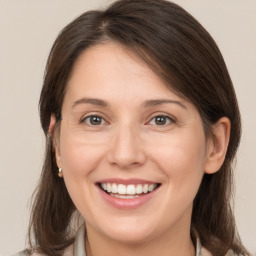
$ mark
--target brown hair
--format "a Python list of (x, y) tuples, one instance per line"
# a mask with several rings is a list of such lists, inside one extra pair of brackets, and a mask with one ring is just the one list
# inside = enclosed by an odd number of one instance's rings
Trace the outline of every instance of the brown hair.
[(35, 195), (29, 229), (30, 239), (35, 241), (34, 247), (49, 255), (61, 255), (62, 251), (73, 242), (72, 232), (70, 232), (72, 215), (76, 210), (74, 205), (67, 191), (63, 180), (58, 178), (52, 137), (47, 135), (51, 115), (54, 114), (58, 120), (61, 115), (61, 111), (66, 85), (75, 62), (79, 55), (91, 46), (106, 41), (115, 41), (133, 50), (148, 66), (168, 83), (173, 91), (193, 103), (197, 108), (202, 118), (206, 133), (209, 134), (212, 125), (225, 115), (231, 122), (231, 130), (230, 141), (225, 160), (221, 168), (217, 173), (210, 175), (205, 174), (194, 202), (192, 217), (192, 227), (196, 229), (200, 237), (202, 245), (212, 252), (214, 256), (225, 255), (230, 248), (236, 255), (248, 255), (237, 234), (231, 205), (232, 193), (232, 165), (240, 139), (241, 130), (239, 110), (233, 86), (223, 58), (215, 42), (206, 30), (188, 13), (176, 4), (163, 0), (118, 0), (104, 11), (90, 11), (83, 14), (64, 28), (59, 35), (54, 43), (49, 56), (46, 68), (44, 82), (40, 99), (40, 110), (41, 124), (46, 136), (46, 153), (40, 182)]

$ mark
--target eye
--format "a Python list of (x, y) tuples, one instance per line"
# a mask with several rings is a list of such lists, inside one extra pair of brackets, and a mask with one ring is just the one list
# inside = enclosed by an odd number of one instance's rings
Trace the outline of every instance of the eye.
[(87, 124), (91, 126), (97, 126), (105, 124), (106, 122), (102, 117), (95, 115), (91, 115), (89, 116), (88, 116), (82, 119), (81, 122), (81, 123), (85, 122)]
[(149, 124), (152, 125), (163, 126), (171, 123), (174, 122), (173, 119), (168, 116), (160, 115), (154, 117), (150, 120)]

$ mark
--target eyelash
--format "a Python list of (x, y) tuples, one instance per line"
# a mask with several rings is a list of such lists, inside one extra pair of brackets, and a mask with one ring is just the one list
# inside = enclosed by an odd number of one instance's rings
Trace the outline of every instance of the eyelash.
[[(174, 118), (167, 115), (163, 115), (159, 114), (154, 116), (150, 120), (150, 121), (145, 124), (151, 125), (162, 126), (164, 127), (170, 125), (171, 123), (175, 123), (175, 119)], [(83, 117), (80, 121), (80, 123), (85, 123), (90, 126), (97, 126), (106, 125), (108, 123), (102, 116), (98, 115), (94, 114), (96, 115), (91, 115)], [(164, 123), (161, 125), (154, 124), (150, 123), (154, 120), (156, 121), (157, 118), (161, 118), (163, 120), (164, 118)], [(100, 119), (100, 124), (92, 124), (91, 122), (93, 117), (94, 118)], [(88, 122), (85, 120), (89, 120)]]
[[(167, 115), (158, 115), (154, 116), (151, 120), (150, 118), (150, 121), (147, 123), (151, 125), (162, 126), (166, 126), (172, 124), (170, 123), (175, 123), (175, 122), (174, 118), (171, 117)], [(151, 124), (151, 123), (154, 119), (156, 123), (156, 119), (159, 118), (164, 119), (164, 124), (160, 125), (155, 124)]]
[(83, 117), (80, 121), (80, 123), (86, 123), (90, 126), (99, 126), (103, 124), (101, 123), (98, 125), (94, 125), (90, 123), (89, 123), (85, 120), (92, 120), (92, 118), (97, 118), (101, 120), (101, 122), (104, 121), (102, 122), (107, 123), (105, 119), (102, 117), (98, 115), (91, 115)]

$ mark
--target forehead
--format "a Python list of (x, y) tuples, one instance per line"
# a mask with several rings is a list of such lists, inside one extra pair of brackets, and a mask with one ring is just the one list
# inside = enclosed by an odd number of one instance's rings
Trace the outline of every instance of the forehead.
[(68, 83), (66, 92), (67, 96), (78, 97), (80, 93), (89, 94), (96, 94), (103, 97), (104, 93), (111, 94), (114, 96), (116, 94), (129, 96), (131, 92), (133, 97), (146, 96), (157, 94), (162, 97), (170, 94), (175, 98), (179, 98), (176, 94), (171, 91), (171, 86), (164, 81), (147, 66), (144, 61), (139, 58), (133, 51), (126, 47), (116, 43), (107, 42), (93, 46), (83, 52), (78, 58), (75, 64)]

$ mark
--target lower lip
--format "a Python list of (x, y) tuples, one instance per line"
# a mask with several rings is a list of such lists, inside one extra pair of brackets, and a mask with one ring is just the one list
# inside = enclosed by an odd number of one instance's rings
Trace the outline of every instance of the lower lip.
[(102, 197), (111, 205), (119, 209), (129, 210), (130, 209), (134, 209), (143, 205), (149, 201), (156, 193), (158, 191), (159, 187), (158, 187), (153, 191), (147, 194), (145, 194), (141, 196), (129, 199), (118, 198), (110, 195), (105, 192), (100, 188), (98, 187), (99, 190)]

